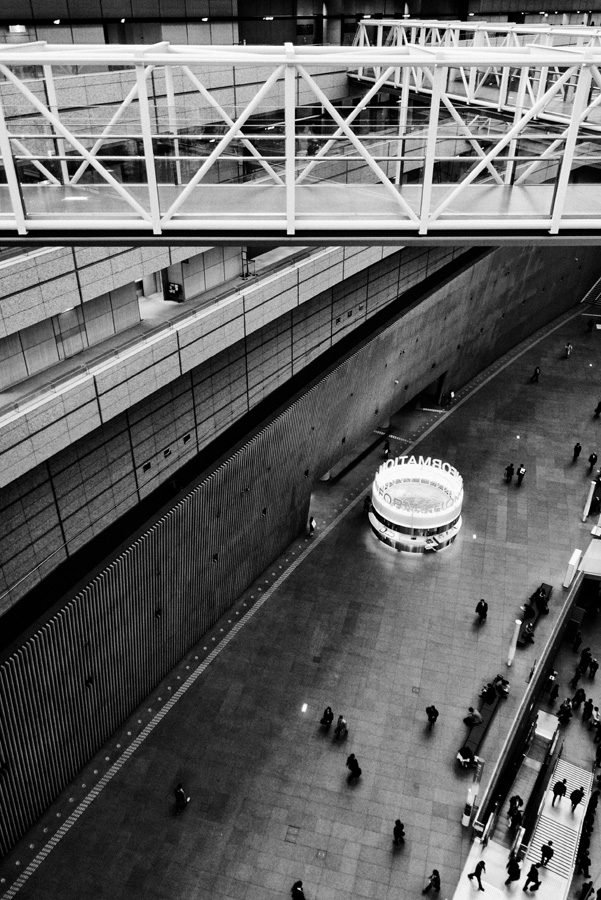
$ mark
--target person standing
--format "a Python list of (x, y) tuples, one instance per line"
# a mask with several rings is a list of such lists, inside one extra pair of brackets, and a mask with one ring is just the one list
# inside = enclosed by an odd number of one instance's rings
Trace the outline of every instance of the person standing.
[(309, 519), (308, 530), (310, 536), (314, 534), (316, 527), (317, 524), (315, 519), (312, 515)]
[(556, 682), (551, 688), (549, 696), (549, 701), (551, 704), (555, 702), (558, 696), (559, 692), (559, 686)]
[(507, 887), (511, 882), (519, 880), (521, 874), (521, 870), (520, 865), (517, 859), (512, 855), (509, 860), (507, 864), (506, 868), (508, 872), (508, 877), (505, 883), (504, 883)]
[(439, 715), (438, 711), (434, 705), (432, 705), (426, 708), (426, 712), (428, 719), (429, 727), (431, 731), (433, 726), (436, 722)]
[(515, 808), (509, 810), (508, 815), (510, 822), (510, 828), (515, 831), (521, 826), (523, 819), (523, 815), (520, 809)]
[(517, 484), (518, 488), (522, 483), (526, 472), (526, 468), (521, 463), (517, 471)]
[(571, 357), (573, 346), (569, 341), (565, 346), (565, 358), (568, 359)]
[(484, 599), (480, 599), (475, 609), (475, 613), (479, 618), (479, 624), (482, 624), (486, 620), (488, 611), (488, 603)]
[(540, 371), (540, 366), (536, 366), (530, 380), (531, 383), (538, 383), (541, 369)]
[(405, 831), (404, 826), (400, 819), (396, 819), (395, 822), (393, 832), (393, 843), (397, 846), (405, 843)]
[(582, 448), (581, 444), (578, 442), (574, 445), (573, 452), (573, 462), (575, 463), (580, 455)]
[(541, 845), (541, 857), (540, 866), (546, 866), (553, 856), (554, 855), (553, 842), (554, 841), (550, 840), (546, 844)]
[(526, 881), (523, 887), (523, 891), (527, 891), (531, 882), (532, 882), (533, 886), (531, 890), (537, 890), (540, 885), (540, 882), (538, 870), (538, 864), (533, 864), (530, 869), (527, 876)]
[(590, 660), (589, 667), (589, 677), (594, 680), (597, 671), (599, 667), (599, 661), (595, 658)]
[(523, 806), (523, 801), (521, 797), (517, 794), (510, 798), (509, 805), (509, 814), (513, 811), (518, 810)]
[(582, 800), (584, 796), (584, 790), (582, 786), (581, 787), (571, 792), (570, 796), (571, 806), (571, 810), (573, 814), (576, 808)]
[(354, 779), (359, 779), (362, 773), (362, 771), (356, 758), (354, 754), (350, 754), (347, 760), (346, 765), (350, 772), (347, 780), (350, 781)]
[(473, 873), (468, 873), (468, 877), (471, 881), (474, 877), (477, 880), (480, 891), (485, 891), (484, 887), (482, 886), (481, 877), (482, 873), (486, 871), (485, 864), (484, 860), (480, 860), (477, 864)]
[(505, 470), (505, 480), (509, 485), (512, 481), (515, 471), (513, 463), (510, 463)]
[(333, 712), (330, 706), (327, 706), (324, 711), (322, 718), (321, 717), (320, 724), (324, 727), (324, 731), (328, 732), (333, 720)]
[(573, 640), (572, 648), (574, 652), (578, 652), (583, 640), (583, 636), (579, 628)]
[(598, 458), (596, 453), (592, 452), (588, 459), (589, 465), (589, 473), (591, 473), (595, 464), (596, 464)]
[(430, 890), (434, 890), (437, 894), (440, 890), (441, 884), (440, 875), (437, 869), (434, 869), (429, 877), (428, 883), (422, 891), (422, 894), (427, 894)]
[(600, 400), (595, 408), (594, 415), (595, 418), (599, 418), (601, 414), (601, 402)]
[(292, 885), (291, 892), (291, 896), (292, 900), (305, 900), (305, 895), (304, 893), (302, 881), (299, 880)]
[(562, 797), (566, 795), (567, 789), (567, 782), (565, 778), (561, 781), (557, 781), (553, 787), (553, 797), (552, 806), (554, 806), (556, 799), (560, 801)]

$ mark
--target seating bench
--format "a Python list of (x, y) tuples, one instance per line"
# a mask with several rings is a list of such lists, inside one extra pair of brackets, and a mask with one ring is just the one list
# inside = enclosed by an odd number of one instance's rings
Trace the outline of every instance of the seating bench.
[[(543, 603), (536, 603), (535, 597), (540, 589), (539, 587), (529, 599), (525, 605), (531, 613), (529, 618), (524, 617), (517, 641), (518, 646), (524, 646), (529, 643), (526, 639), (526, 625), (531, 624), (534, 630), (542, 612)], [(545, 590), (545, 600), (548, 605), (552, 590), (552, 585), (542, 582), (540, 587)]]
[(463, 765), (469, 764), (461, 755), (461, 750), (468, 748), (472, 753), (474, 757), (477, 756), (477, 752), (483, 740), (502, 697), (498, 693), (494, 700), (488, 701), (483, 701), (479, 709), (482, 719), (481, 723), (471, 726), (466, 738), (457, 756), (458, 761)]

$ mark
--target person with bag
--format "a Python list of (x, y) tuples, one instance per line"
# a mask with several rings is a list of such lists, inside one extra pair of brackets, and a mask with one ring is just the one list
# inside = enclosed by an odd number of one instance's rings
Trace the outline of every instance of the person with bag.
[(333, 712), (330, 706), (327, 706), (319, 723), (323, 726), (325, 732), (329, 731), (329, 729), (333, 720)]
[(334, 740), (337, 741), (341, 739), (346, 737), (348, 733), (347, 723), (343, 715), (339, 715), (335, 729), (334, 734)]
[(299, 880), (292, 885), (291, 892), (291, 896), (292, 900), (306, 900), (303, 888), (302, 881)]
[(479, 618), (479, 624), (482, 624), (486, 620), (488, 611), (488, 604), (484, 599), (480, 599), (475, 609), (475, 613)]
[(360, 778), (362, 771), (356, 758), (354, 754), (350, 754), (346, 762), (346, 766), (350, 771), (350, 773), (347, 780), (349, 781)]
[(437, 893), (440, 891), (441, 884), (440, 875), (437, 869), (433, 869), (432, 873), (429, 877), (428, 883), (422, 891), (422, 894), (426, 894), (433, 890)]
[(393, 832), (393, 843), (397, 846), (405, 843), (405, 829), (403, 824), (399, 818), (395, 822)]
[(439, 715), (438, 711), (434, 705), (428, 706), (425, 711), (427, 715), (430, 731), (436, 722)]
[(175, 800), (176, 804), (175, 815), (179, 815), (182, 810), (186, 808), (187, 804), (190, 802), (190, 798), (191, 797), (187, 796), (182, 783), (179, 783), (174, 791), (175, 795)]

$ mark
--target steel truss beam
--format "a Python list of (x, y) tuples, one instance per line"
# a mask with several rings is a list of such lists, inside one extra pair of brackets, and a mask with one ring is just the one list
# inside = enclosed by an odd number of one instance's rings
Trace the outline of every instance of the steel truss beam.
[[(423, 239), (472, 236), (496, 241), (512, 235), (586, 236), (596, 241), (601, 234), (601, 185), (582, 183), (586, 170), (601, 165), (601, 29), (527, 29), (519, 26), (379, 20), (374, 38), (372, 24), (361, 22), (354, 47), (222, 47), (91, 45), (86, 46), (33, 44), (0, 49), (0, 157), (4, 176), (0, 185), (0, 244), (42, 236), (66, 243), (110, 241), (118, 235), (129, 241), (163, 239), (223, 242), (237, 239), (302, 241), (320, 243)], [(121, 68), (122, 97), (74, 113), (68, 106), (70, 89), (84, 83), (85, 76), (57, 75), (69, 66), (90, 67), (95, 83), (102, 85), (101, 67)], [(348, 111), (334, 104), (322, 87), (318, 73), (341, 72), (366, 83), (364, 94)], [(235, 109), (225, 102), (223, 66), (232, 70), (230, 83), (242, 84), (249, 67), (261, 72), (263, 83)], [(413, 110), (409, 92), (418, 91), (430, 104)], [(8, 87), (19, 95), (18, 112), (11, 112)], [(319, 121), (307, 120), (306, 108), (321, 108)], [(264, 116), (277, 110), (281, 118), (267, 126)], [(44, 84), (46, 100), (31, 76), (33, 71)], [(296, 106), (300, 90), (305, 109)]]

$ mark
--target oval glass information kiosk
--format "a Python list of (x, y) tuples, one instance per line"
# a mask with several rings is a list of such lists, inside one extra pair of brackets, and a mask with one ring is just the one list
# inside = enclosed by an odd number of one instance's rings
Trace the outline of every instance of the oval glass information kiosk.
[(429, 457), (401, 456), (386, 461), (379, 468), (373, 483), (369, 519), (371, 527), (378, 539), (399, 551), (420, 552), (436, 551), (447, 546), (453, 542), (461, 527), (461, 513), (463, 498), (463, 479), (456, 469), (448, 463)]

